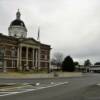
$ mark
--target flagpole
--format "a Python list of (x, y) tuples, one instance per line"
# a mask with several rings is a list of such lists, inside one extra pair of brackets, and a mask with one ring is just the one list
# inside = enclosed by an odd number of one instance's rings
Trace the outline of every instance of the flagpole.
[(37, 41), (40, 41), (40, 27), (38, 27), (38, 32)]

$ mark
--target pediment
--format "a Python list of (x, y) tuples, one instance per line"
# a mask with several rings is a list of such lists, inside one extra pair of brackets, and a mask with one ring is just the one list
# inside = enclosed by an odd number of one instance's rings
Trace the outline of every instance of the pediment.
[(39, 42), (32, 38), (26, 38), (28, 39), (24, 39), (20, 42), (27, 44), (38, 45), (41, 44)]

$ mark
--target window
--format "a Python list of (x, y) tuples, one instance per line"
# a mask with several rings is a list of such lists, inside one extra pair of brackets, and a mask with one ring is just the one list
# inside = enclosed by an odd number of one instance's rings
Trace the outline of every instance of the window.
[(0, 67), (2, 67), (4, 63), (4, 49), (2, 48), (0, 48)]
[(4, 57), (4, 49), (2, 48), (0, 48), (0, 59), (3, 59)]

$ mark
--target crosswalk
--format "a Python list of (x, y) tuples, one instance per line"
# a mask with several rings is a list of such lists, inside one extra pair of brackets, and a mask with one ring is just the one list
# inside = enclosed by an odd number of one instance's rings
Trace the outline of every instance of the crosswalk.
[(28, 84), (24, 86), (15, 87), (7, 88), (0, 89), (0, 97), (3, 96), (12, 95), (20, 93), (31, 92), (29, 91), (34, 91), (38, 90), (52, 87), (65, 84), (68, 84), (68, 82), (61, 82), (53, 83), (55, 82), (51, 82), (48, 84), (40, 84), (40, 83), (37, 85), (32, 84)]

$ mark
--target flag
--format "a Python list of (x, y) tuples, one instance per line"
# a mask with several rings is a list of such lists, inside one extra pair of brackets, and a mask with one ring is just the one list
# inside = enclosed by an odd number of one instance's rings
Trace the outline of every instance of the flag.
[(38, 27), (38, 33), (37, 40), (40, 41), (40, 27)]

